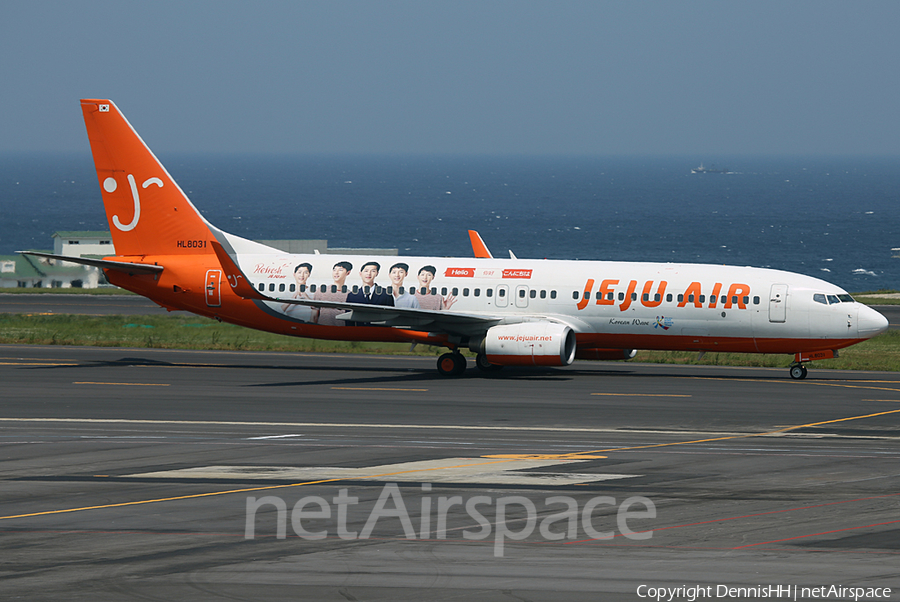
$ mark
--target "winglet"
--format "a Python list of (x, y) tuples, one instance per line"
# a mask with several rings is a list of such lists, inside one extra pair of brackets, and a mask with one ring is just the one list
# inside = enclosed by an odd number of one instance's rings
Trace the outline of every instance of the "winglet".
[(474, 254), (476, 258), (493, 258), (493, 257), (477, 231), (473, 230), (468, 230)]

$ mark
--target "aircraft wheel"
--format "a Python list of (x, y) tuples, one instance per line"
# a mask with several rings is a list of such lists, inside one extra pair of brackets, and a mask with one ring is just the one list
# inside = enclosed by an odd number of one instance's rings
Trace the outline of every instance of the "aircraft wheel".
[(805, 379), (808, 373), (807, 368), (803, 366), (798, 364), (790, 367), (790, 375), (792, 379), (799, 380)]
[(477, 354), (475, 362), (478, 369), (487, 372), (492, 372), (500, 370), (503, 366), (490, 363), (487, 358), (485, 354), (481, 353)]
[(460, 353), (445, 353), (438, 358), (437, 365), (437, 369), (440, 374), (445, 377), (460, 376), (463, 374), (466, 368), (466, 360)]

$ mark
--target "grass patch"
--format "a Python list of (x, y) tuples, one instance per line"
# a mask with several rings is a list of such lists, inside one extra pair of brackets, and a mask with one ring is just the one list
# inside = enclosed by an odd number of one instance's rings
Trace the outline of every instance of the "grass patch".
[[(434, 356), (444, 352), (444, 348), (419, 345), (412, 352), (408, 343), (349, 342), (320, 340), (280, 335), (249, 329), (195, 316), (170, 315), (156, 316), (100, 316), (0, 314), (0, 344), (66, 345), (174, 349), (302, 352), (333, 353), (372, 353), (394, 355)], [(879, 336), (849, 348), (840, 350), (840, 358), (817, 361), (813, 365), (823, 368), (857, 370), (900, 371), (900, 330), (889, 330)], [(651, 363), (761, 367), (788, 367), (794, 356), (732, 353), (707, 353), (700, 360), (696, 352), (640, 351), (634, 361)]]
[(18, 287), (0, 288), (0, 294), (37, 294), (60, 295), (125, 295), (132, 296), (137, 295), (132, 292), (118, 287), (110, 286), (99, 288), (24, 288)]
[(393, 343), (328, 341), (280, 335), (241, 327), (196, 316), (169, 315), (153, 316), (101, 316), (0, 314), (0, 344), (60, 345), (173, 349), (276, 351), (297, 352), (352, 353), (435, 355), (441, 349), (420, 345), (411, 353), (409, 343)]

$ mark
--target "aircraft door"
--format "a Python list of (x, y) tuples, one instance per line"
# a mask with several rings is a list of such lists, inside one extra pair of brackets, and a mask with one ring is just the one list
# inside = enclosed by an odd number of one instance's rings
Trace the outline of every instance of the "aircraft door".
[(786, 284), (773, 284), (770, 291), (769, 308), (769, 322), (782, 323), (786, 321), (786, 302), (788, 287)]
[(205, 286), (206, 294), (206, 304), (210, 307), (219, 307), (221, 304), (221, 288), (222, 270), (208, 270), (206, 274), (206, 282)]
[(529, 287), (526, 285), (520, 285), (516, 287), (515, 298), (515, 303), (516, 307), (522, 308), (526, 308), (528, 305), (528, 301)]
[(496, 307), (508, 307), (508, 298), (509, 292), (508, 287), (506, 284), (497, 286), (495, 302)]

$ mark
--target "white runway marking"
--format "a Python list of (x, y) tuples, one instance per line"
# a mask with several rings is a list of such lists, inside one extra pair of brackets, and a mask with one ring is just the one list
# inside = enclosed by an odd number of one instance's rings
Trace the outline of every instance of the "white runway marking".
[(599, 474), (544, 471), (540, 472), (521, 472), (525, 470), (546, 468), (586, 460), (506, 460), (500, 462), (479, 458), (456, 457), (431, 460), (398, 463), (358, 468), (334, 467), (230, 466), (224, 465), (132, 474), (126, 477), (167, 479), (178, 478), (209, 479), (248, 479), (306, 481), (341, 479), (411, 482), (487, 484), (502, 485), (557, 486), (639, 477), (643, 475), (625, 474)]
[(734, 432), (646, 429), (585, 428), (579, 427), (511, 426), (392, 424), (278, 422), (164, 420), (136, 419), (45, 418), (0, 418), (0, 423), (9, 422), (111, 424), (195, 425), (200, 426), (210, 425), (223, 426), (247, 426), (303, 428), (314, 428), (318, 427), (331, 428), (421, 429), (438, 430), (529, 431), (603, 433), (699, 435), (710, 435), (732, 436), (752, 434), (760, 434), (753, 432)]

